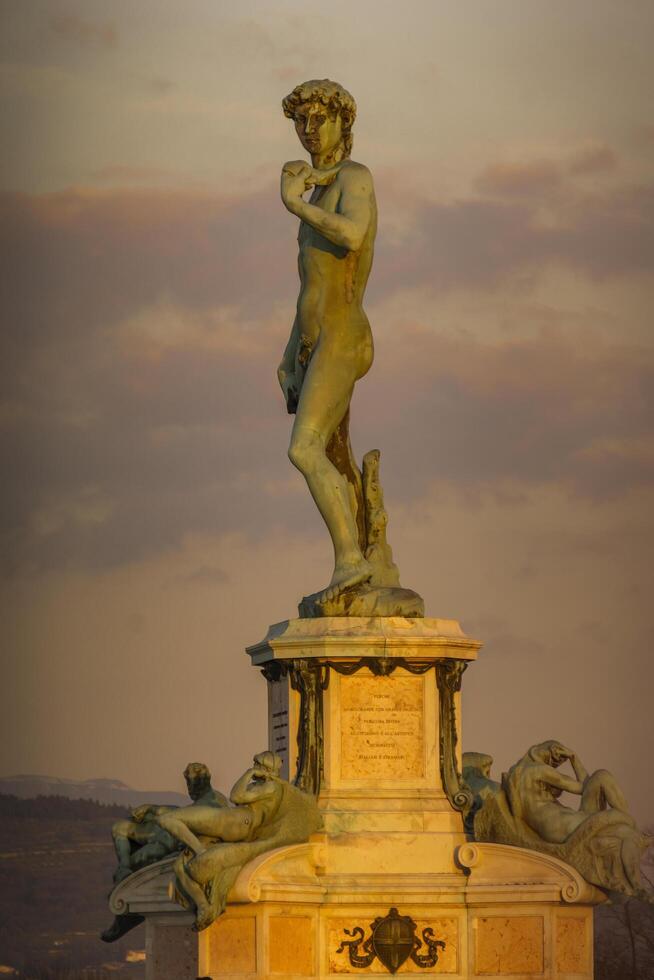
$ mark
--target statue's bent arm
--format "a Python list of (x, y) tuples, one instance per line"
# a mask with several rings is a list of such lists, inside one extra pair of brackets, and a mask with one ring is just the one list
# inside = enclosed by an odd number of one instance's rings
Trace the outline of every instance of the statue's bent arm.
[(331, 242), (350, 251), (356, 251), (360, 249), (369, 226), (372, 215), (372, 199), (373, 189), (372, 178), (367, 168), (359, 164), (352, 164), (345, 167), (339, 172), (338, 179), (341, 185), (341, 195), (336, 213), (328, 212), (313, 204), (304, 201), (301, 197), (284, 202), (289, 210), (320, 233)]
[(570, 757), (570, 761), (576, 776), (582, 785), (588, 780), (588, 772), (580, 760), (573, 752)]
[(231, 802), (237, 805), (248, 804), (274, 795), (276, 791), (276, 784), (271, 774), (262, 780), (259, 770), (253, 767), (242, 775), (232, 789), (230, 795)]
[(132, 810), (132, 819), (138, 823), (152, 819), (176, 807), (171, 806), (148, 804), (144, 804)]
[(581, 795), (583, 791), (583, 786), (582, 782), (571, 778), (549, 766), (544, 766), (540, 768), (539, 776), (546, 784), (577, 795)]

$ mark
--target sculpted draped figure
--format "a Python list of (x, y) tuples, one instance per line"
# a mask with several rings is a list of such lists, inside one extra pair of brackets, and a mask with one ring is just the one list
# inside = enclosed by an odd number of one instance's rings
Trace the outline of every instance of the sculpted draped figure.
[[(131, 819), (118, 820), (111, 828), (118, 864), (113, 877), (115, 885), (137, 871), (155, 863), (178, 850), (182, 844), (161, 827), (158, 817), (180, 808), (172, 806), (153, 804), (143, 804), (132, 810)], [(190, 762), (183, 772), (192, 806), (183, 808), (184, 812), (194, 808), (228, 808), (229, 802), (223, 794), (211, 785), (211, 772), (204, 763)], [(114, 942), (143, 921), (143, 916), (130, 913), (116, 915), (112, 924), (102, 932), (101, 939), (106, 942)]]
[[(301, 471), (329, 531), (334, 548), (334, 570), (329, 585), (302, 603), (300, 615), (423, 615), (422, 600), (415, 593), (400, 589), (397, 570), (385, 538), (386, 519), (378, 477), (379, 452), (366, 454), (363, 477), (353, 457), (349, 435), (349, 409), (355, 383), (367, 373), (373, 361), (373, 340), (362, 300), (372, 265), (377, 222), (377, 209), (371, 171), (351, 159), (352, 129), (356, 113), (355, 100), (341, 85), (326, 79), (302, 82), (283, 101), (284, 114), (294, 122), (299, 141), (311, 157), (311, 164), (300, 159), (283, 164), (280, 193), (285, 207), (301, 220), (298, 238), (300, 290), (294, 324), (277, 373), (289, 413), (295, 415), (289, 450), (290, 461)], [(311, 189), (309, 201), (302, 196)]]
[[(553, 854), (573, 866), (590, 882), (608, 891), (638, 897), (649, 902), (653, 900), (652, 892), (644, 887), (640, 867), (641, 856), (652, 841), (640, 832), (629, 812), (627, 803), (614, 777), (606, 769), (588, 773), (576, 753), (554, 739), (531, 747), (498, 783), (489, 778), (493, 757), (480, 753), (463, 753), (463, 776), (475, 797), (472, 815), (472, 832), (476, 840), (510, 844)], [(560, 803), (559, 798), (564, 791), (580, 797), (579, 809), (574, 809)], [(559, 770), (566, 761), (571, 765), (575, 778)]]
[(191, 806), (160, 814), (156, 819), (160, 827), (184, 848), (175, 865), (175, 897), (185, 907), (194, 911), (197, 931), (205, 929), (224, 911), (228, 894), (242, 867), (258, 855), (282, 846), (305, 842), (323, 823), (315, 798), (280, 777), (282, 759), (272, 751), (265, 751), (254, 756), (253, 765), (238, 780), (231, 791), (230, 800), (233, 805), (219, 809), (211, 806)]

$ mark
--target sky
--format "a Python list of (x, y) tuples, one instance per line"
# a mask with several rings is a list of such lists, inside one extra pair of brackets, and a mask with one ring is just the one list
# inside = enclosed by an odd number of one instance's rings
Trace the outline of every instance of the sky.
[(140, 789), (183, 789), (182, 770), (189, 760), (205, 761), (226, 790), (266, 743), (266, 684), (243, 651), (331, 576), (331, 544), (301, 477), (286, 459), (290, 423), (274, 375), (291, 325), (297, 291), (295, 221), (278, 199), (280, 165), (303, 155), (280, 99), (305, 78), (331, 77), (351, 91), (358, 104), (353, 156), (374, 173), (380, 215), (376, 255), (366, 300), (376, 344), (375, 364), (354, 394), (351, 431), (357, 455), (379, 447), (391, 542), (404, 586), (422, 593), (429, 616), (455, 619), (485, 647), (463, 679), (463, 748), (492, 754), (496, 777), (536, 742), (555, 737), (575, 749), (587, 767), (613, 770), (640, 822), (654, 824), (654, 791), (649, 777), (653, 694), (651, 595), (654, 351), (652, 333), (654, 234), (653, 6), (645, 1), (442, 0), (297, 2), (0, 0), (1, 221), (3, 256), (2, 398), (0, 405), (3, 666), (0, 774), (39, 773), (71, 778), (116, 777)]

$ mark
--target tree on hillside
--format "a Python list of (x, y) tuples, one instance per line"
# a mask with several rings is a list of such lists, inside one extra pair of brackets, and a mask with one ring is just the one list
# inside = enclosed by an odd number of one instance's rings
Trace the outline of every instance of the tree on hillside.
[[(654, 904), (633, 898), (622, 902), (598, 907), (595, 912), (595, 980), (651, 980), (654, 976)], [(642, 865), (644, 877), (650, 886), (654, 886), (654, 846), (645, 853)], [(652, 835), (652, 829), (645, 832)]]

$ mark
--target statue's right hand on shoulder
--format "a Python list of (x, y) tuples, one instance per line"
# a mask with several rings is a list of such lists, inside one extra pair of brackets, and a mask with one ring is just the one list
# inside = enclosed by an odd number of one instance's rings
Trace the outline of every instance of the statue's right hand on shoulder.
[(297, 381), (294, 372), (288, 370), (283, 363), (279, 366), (277, 375), (286, 403), (288, 414), (296, 414), (299, 396)]
[(303, 194), (315, 186), (326, 186), (333, 182), (341, 169), (340, 165), (322, 170), (315, 169), (305, 161), (299, 160), (286, 162), (282, 167), (281, 180), (281, 196), (284, 203), (287, 207), (301, 199)]
[(302, 196), (314, 183), (310, 180), (314, 170), (307, 162), (298, 160), (285, 163), (281, 173), (281, 185), (280, 189), (283, 202), (288, 207), (302, 198)]

